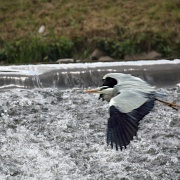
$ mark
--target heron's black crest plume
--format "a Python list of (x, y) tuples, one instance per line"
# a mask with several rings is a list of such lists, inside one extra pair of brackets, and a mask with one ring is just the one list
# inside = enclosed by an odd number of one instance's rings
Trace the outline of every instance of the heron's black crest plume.
[(103, 83), (102, 86), (107, 86), (111, 88), (112, 88), (117, 84), (117, 80), (113, 78), (109, 77), (106, 77), (106, 79), (103, 79)]

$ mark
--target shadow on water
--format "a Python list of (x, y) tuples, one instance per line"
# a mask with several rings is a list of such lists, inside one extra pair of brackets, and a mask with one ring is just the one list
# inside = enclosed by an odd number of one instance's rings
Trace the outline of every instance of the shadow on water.
[(81, 68), (78, 67), (66, 69), (61, 68), (53, 70), (52, 68), (48, 69), (46, 66), (46, 71), (38, 75), (38, 72), (30, 73), (24, 73), (25, 71), (17, 73), (19, 71), (0, 71), (0, 89), (19, 88), (27, 88), (25, 89), (38, 88), (55, 87), (63, 89), (76, 87), (79, 88), (84, 88), (96, 86), (100, 86), (102, 82), (101, 81), (102, 77), (106, 74), (112, 72), (118, 72), (122, 73), (131, 74), (139, 77), (145, 80), (152, 85), (154, 85), (157, 87), (170, 87), (175, 85), (180, 82), (180, 64), (155, 64), (155, 65), (127, 66), (126, 65), (120, 66), (93, 67)]

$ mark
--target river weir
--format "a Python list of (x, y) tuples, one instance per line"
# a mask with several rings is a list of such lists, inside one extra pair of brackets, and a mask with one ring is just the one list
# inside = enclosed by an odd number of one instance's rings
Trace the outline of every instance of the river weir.
[(45, 88), (54, 87), (62, 89), (75, 87), (82, 88), (86, 88), (90, 86), (99, 86), (101, 83), (101, 78), (106, 74), (112, 72), (130, 73), (131, 74), (137, 76), (158, 87), (162, 87), (173, 86), (180, 82), (180, 60), (177, 59), (172, 61), (165, 60), (153, 61), (147, 61), (125, 62), (92, 63), (62, 64), (33, 65), (9, 66), (1, 66), (0, 71), (0, 85), (1, 89), (6, 88), (14, 87), (27, 88)]
[(137, 137), (128, 146), (126, 150), (120, 151), (113, 150), (106, 145), (106, 129), (108, 116), (108, 104), (99, 100), (94, 94), (83, 94), (84, 89), (101, 85), (101, 79), (103, 75), (109, 72), (115, 72), (128, 73), (138, 76), (156, 86), (158, 91), (168, 94), (166, 100), (171, 101), (175, 101), (180, 105), (180, 60), (169, 61), (165, 60), (157, 61), (118, 62), (108, 63), (63, 64), (51, 65), (36, 65), (4, 66), (0, 68), (0, 145), (0, 179), (5, 180), (90, 180), (107, 180), (111, 179), (134, 180), (144, 179), (153, 180), (180, 180), (180, 112), (169, 108), (157, 102), (152, 112), (145, 117), (141, 122)]

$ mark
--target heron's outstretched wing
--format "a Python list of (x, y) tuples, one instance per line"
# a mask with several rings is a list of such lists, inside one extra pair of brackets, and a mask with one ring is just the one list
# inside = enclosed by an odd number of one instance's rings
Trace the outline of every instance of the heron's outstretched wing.
[(116, 88), (114, 88), (114, 96), (115, 97), (111, 98), (109, 105), (111, 106), (115, 106), (119, 111), (123, 113), (127, 113), (133, 111), (133, 110), (138, 108), (142, 105), (149, 99), (154, 98), (154, 96), (155, 92), (144, 92), (137, 90), (132, 89), (128, 89), (120, 90)]
[[(139, 124), (139, 121), (143, 119), (143, 117), (149, 113), (152, 109), (154, 105), (154, 99), (152, 96), (146, 97), (134, 94), (135, 95), (134, 100), (131, 96), (133, 95), (129, 92), (129, 99), (128, 97), (120, 94), (115, 97), (111, 100), (111, 105), (109, 109), (110, 117), (108, 120), (107, 135), (107, 142), (108, 146), (110, 144), (113, 149), (114, 144), (116, 148), (117, 151), (120, 147), (121, 151), (123, 147), (126, 148), (126, 147), (137, 133)], [(117, 99), (113, 99), (115, 98), (121, 98), (124, 100), (123, 101), (119, 100), (117, 103)], [(123, 102), (123, 104), (122, 105), (119, 103)], [(139, 97), (142, 100), (138, 100)], [(123, 99), (124, 98), (126, 98), (126, 101)], [(134, 109), (133, 107), (134, 104)], [(125, 106), (124, 108), (122, 107)]]

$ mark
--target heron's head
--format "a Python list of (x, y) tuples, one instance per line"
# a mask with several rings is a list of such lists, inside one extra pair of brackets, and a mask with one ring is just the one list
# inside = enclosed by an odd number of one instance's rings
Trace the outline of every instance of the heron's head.
[(115, 88), (110, 88), (107, 86), (103, 86), (101, 87), (100, 87), (96, 89), (85, 90), (84, 92), (87, 93), (99, 93), (100, 94), (99, 98), (102, 98), (102, 100), (110, 101), (110, 98), (111, 100), (113, 93), (113, 89)]

